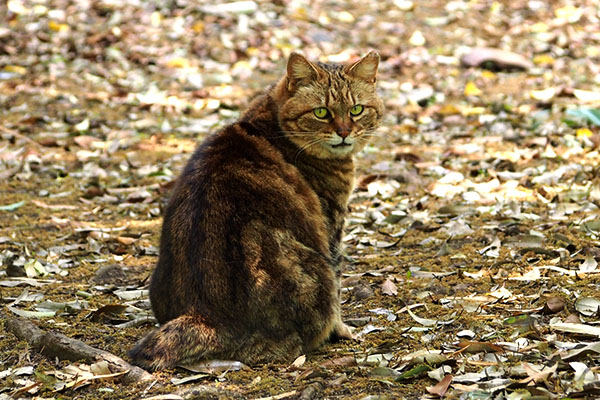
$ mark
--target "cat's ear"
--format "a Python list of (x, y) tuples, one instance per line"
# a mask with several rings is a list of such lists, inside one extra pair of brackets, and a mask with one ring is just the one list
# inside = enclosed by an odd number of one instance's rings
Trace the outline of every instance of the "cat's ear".
[(359, 60), (343, 69), (349, 75), (366, 81), (370, 83), (375, 83), (376, 79), (377, 73), (380, 57), (378, 53), (374, 51), (371, 51), (365, 56)]
[(320, 68), (310, 62), (302, 55), (294, 52), (290, 56), (288, 60), (287, 67), (288, 89), (290, 91), (297, 87), (301, 82), (307, 82), (318, 79), (322, 74)]

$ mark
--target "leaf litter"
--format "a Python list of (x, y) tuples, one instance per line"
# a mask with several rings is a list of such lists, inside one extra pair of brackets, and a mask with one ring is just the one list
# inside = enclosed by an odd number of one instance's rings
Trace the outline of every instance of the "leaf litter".
[(115, 393), (138, 398), (185, 398), (184, 387), (225, 390), (229, 398), (339, 398), (482, 398), (575, 397), (598, 392), (598, 269), (600, 234), (598, 166), (600, 160), (598, 6), (593, 2), (410, 2), (307, 2), (211, 1), (199, 6), (188, 1), (136, 3), (11, 0), (0, 6), (9, 23), (0, 29), (0, 296), (8, 311), (34, 320), (47, 330), (55, 330), (121, 356), (154, 324), (147, 295), (147, 276), (156, 261), (161, 212), (177, 174), (198, 142), (210, 131), (235, 119), (256, 93), (277, 78), (291, 49), (325, 61), (345, 62), (375, 46), (381, 55), (379, 82), (387, 113), (378, 135), (358, 159), (358, 186), (352, 197), (346, 233), (347, 262), (343, 288), (343, 318), (356, 329), (357, 341), (338, 341), (307, 355), (295, 365), (238, 368), (232, 363), (191, 373), (181, 369), (155, 375), (157, 383), (136, 389), (89, 365), (43, 359), (7, 334), (1, 334), (0, 386), (13, 397), (58, 397), (57, 392), (89, 398), (114, 398)]

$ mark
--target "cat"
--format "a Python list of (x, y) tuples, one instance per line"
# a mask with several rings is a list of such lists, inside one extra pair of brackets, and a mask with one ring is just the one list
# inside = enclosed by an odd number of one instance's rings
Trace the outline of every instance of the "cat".
[(380, 55), (372, 52), (347, 66), (311, 62), (297, 52), (290, 55), (285, 76), (252, 102), (238, 121), (207, 137), (191, 157), (178, 179), (164, 216), (158, 262), (151, 277), (149, 290), (152, 309), (161, 326), (140, 340), (129, 353), (133, 363), (150, 370), (157, 370), (209, 359), (230, 359), (253, 365), (269, 362), (285, 362), (316, 348), (331, 337), (353, 338), (350, 328), (342, 322), (340, 309), (341, 239), (348, 199), (354, 184), (353, 156), (363, 148), (379, 124), (383, 113), (383, 103), (376, 93), (376, 78)]

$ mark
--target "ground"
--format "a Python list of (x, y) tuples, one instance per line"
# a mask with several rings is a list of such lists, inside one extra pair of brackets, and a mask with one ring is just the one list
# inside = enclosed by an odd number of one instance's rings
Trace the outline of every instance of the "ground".
[(344, 241), (347, 253), (342, 306), (344, 319), (355, 328), (360, 339), (329, 344), (293, 363), (238, 369), (232, 362), (205, 368), (187, 382), (176, 381), (198, 373), (180, 369), (155, 373), (150, 381), (127, 385), (116, 377), (102, 377), (100, 366), (45, 358), (0, 325), (0, 398), (189, 398), (292, 399), (541, 398), (596, 397), (600, 392), (598, 331), (600, 234), (599, 150), (600, 102), (600, 6), (594, 1), (429, 1), (241, 1), (237, 2), (10, 0), (0, 5), (0, 185), (0, 296), (6, 315), (26, 317), (45, 331), (55, 331), (126, 359), (126, 351), (153, 326), (145, 288), (157, 256), (161, 214), (173, 182), (193, 149), (207, 134), (234, 120), (257, 93), (281, 76), (291, 50), (322, 61), (347, 62), (374, 49), (381, 54), (378, 86), (386, 107), (386, 116), (373, 142), (358, 156), (357, 187), (352, 197)]

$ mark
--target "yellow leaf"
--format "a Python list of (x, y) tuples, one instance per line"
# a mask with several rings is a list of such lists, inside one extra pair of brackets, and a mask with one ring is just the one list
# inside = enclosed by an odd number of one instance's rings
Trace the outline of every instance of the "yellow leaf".
[(533, 62), (537, 65), (543, 65), (548, 66), (553, 65), (555, 61), (553, 57), (547, 54), (541, 54), (539, 55), (538, 55), (533, 58)]
[(483, 114), (486, 111), (484, 107), (466, 107), (461, 110), (462, 115), (466, 116), (473, 115), (479, 115)]
[(425, 45), (426, 41), (426, 40), (424, 36), (419, 30), (413, 32), (413, 33), (409, 39), (409, 43), (413, 46), (421, 46)]
[(297, 7), (294, 11), (292, 15), (292, 18), (300, 20), (308, 20), (308, 14), (306, 8), (302, 7)]
[(490, 12), (493, 14), (498, 14), (502, 9), (502, 4), (496, 1), (494, 1), (491, 6), (490, 8)]
[(550, 101), (554, 97), (556, 93), (556, 89), (552, 87), (540, 90), (531, 90), (530, 95), (533, 99), (541, 101), (546, 102)]
[(191, 64), (190, 63), (186, 58), (180, 57), (174, 57), (167, 61), (166, 65), (171, 68), (190, 68)]
[(564, 7), (559, 8), (555, 10), (555, 16), (559, 19), (564, 20), (570, 23), (577, 22), (581, 17), (583, 13), (583, 10), (576, 7), (570, 4), (569, 4)]
[(438, 112), (439, 114), (444, 115), (453, 115), (460, 114), (460, 111), (455, 105), (451, 104), (447, 104), (443, 106), (442, 106)]
[(522, 104), (516, 108), (516, 112), (522, 115), (529, 114), (532, 112), (532, 106), (528, 104)]
[(203, 22), (204, 21), (198, 21), (193, 24), (192, 29), (195, 33), (200, 33), (204, 32), (205, 26)]
[(66, 24), (59, 23), (55, 21), (49, 21), (48, 24), (49, 29), (56, 32), (65, 32), (69, 30), (69, 26)]
[(246, 51), (246, 54), (251, 57), (260, 55), (261, 53), (261, 52), (258, 48), (254, 47), (248, 47)]
[(478, 96), (482, 94), (482, 91), (472, 82), (468, 82), (465, 87), (464, 92), (465, 96)]
[(481, 75), (483, 78), (491, 80), (496, 78), (497, 76), (495, 73), (489, 70), (483, 70), (481, 73)]
[(340, 22), (344, 22), (349, 23), (354, 22), (355, 19), (354, 16), (347, 11), (342, 11), (336, 15), (336, 17)]
[(3, 68), (4, 73), (5, 72), (9, 72), (14, 73), (21, 75), (23, 75), (27, 73), (27, 69), (21, 66), (13, 65), (8, 65)]
[(157, 11), (154, 11), (151, 15), (151, 23), (153, 27), (159, 27), (161, 23), (162, 19), (162, 18), (161, 14)]
[(530, 31), (534, 33), (536, 33), (547, 32), (549, 29), (548, 25), (543, 22), (538, 22), (530, 27)]
[(591, 130), (587, 128), (580, 128), (576, 130), (576, 135), (578, 139), (581, 139), (591, 137), (593, 134)]

